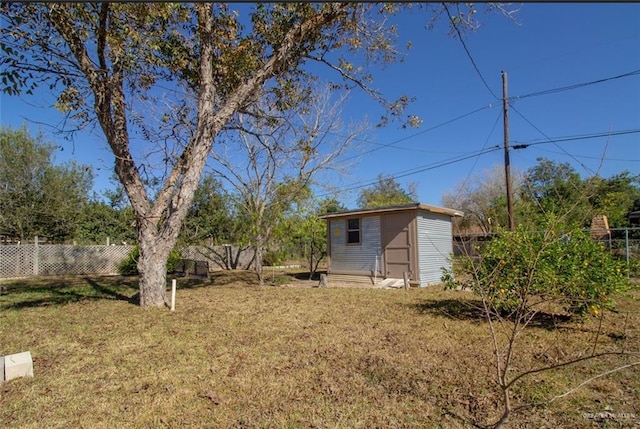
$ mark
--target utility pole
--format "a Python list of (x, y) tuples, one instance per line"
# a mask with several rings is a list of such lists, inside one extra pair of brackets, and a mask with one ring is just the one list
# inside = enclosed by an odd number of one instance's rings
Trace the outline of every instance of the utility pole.
[(515, 231), (515, 223), (513, 211), (512, 195), (510, 171), (509, 144), (509, 131), (508, 108), (507, 83), (507, 73), (502, 70), (503, 96), (503, 109), (504, 131), (504, 152), (505, 174), (506, 186), (507, 208), (509, 223), (509, 227), (511, 231)]

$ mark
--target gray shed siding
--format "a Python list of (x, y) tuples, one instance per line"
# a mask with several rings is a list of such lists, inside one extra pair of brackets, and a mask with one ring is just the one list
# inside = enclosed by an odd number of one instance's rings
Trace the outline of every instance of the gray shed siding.
[(420, 286), (427, 286), (428, 284), (441, 283), (442, 267), (450, 268), (451, 264), (450, 257), (453, 250), (452, 239), (452, 225), (450, 216), (425, 212), (420, 212), (417, 216), (417, 231), (419, 278)]
[(371, 274), (375, 268), (376, 255), (378, 257), (382, 267), (381, 254), (381, 224), (379, 216), (366, 216), (361, 218), (361, 243), (357, 245), (346, 245), (346, 219), (334, 219), (330, 221), (331, 247), (330, 251), (331, 259), (330, 271), (365, 271)]

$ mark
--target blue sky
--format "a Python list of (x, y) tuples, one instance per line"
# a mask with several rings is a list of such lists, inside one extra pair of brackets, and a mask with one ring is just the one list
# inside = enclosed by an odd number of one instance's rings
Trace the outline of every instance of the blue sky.
[[(401, 46), (409, 39), (413, 43), (405, 61), (376, 71), (374, 86), (390, 98), (405, 94), (417, 98), (407, 111), (422, 117), (421, 128), (401, 129), (396, 122), (382, 129), (372, 129), (366, 136), (364, 152), (348, 177), (327, 178), (341, 189), (353, 189), (338, 196), (348, 208), (355, 208), (359, 189), (375, 180), (379, 174), (395, 176), (404, 187), (416, 182), (419, 201), (429, 204), (440, 204), (441, 196), (466, 178), (503, 163), (503, 150), (489, 150), (503, 144), (502, 119), (502, 69), (508, 73), (508, 94), (512, 97), (604, 79), (640, 70), (640, 3), (525, 3), (516, 16), (519, 26), (498, 14), (484, 14), (482, 5), (478, 5), (481, 28), (464, 36), (466, 45), (489, 89), (485, 86), (459, 40), (449, 36), (443, 22), (431, 30), (425, 29), (426, 16), (419, 13), (403, 13), (393, 20), (398, 25)], [(546, 139), (640, 129), (640, 74), (546, 95), (516, 99), (509, 113), (511, 144), (538, 143), (525, 149), (511, 151), (511, 164), (515, 169), (525, 170), (535, 164), (538, 156), (569, 163), (584, 177), (597, 173), (606, 178), (625, 170), (640, 174), (640, 132), (553, 143)], [(55, 135), (47, 124), (59, 124), (63, 117), (50, 106), (51, 98), (44, 92), (31, 97), (1, 97), (1, 125), (17, 127), (24, 123), (34, 132), (42, 131), (47, 139), (60, 147), (56, 155), (56, 161), (74, 160), (93, 166), (97, 175), (94, 188), (98, 193), (110, 187), (112, 156), (100, 132), (78, 134), (73, 143)], [(373, 122), (382, 113), (379, 107), (364, 94), (353, 94), (345, 110), (345, 118), (357, 120), (366, 114)], [(482, 151), (490, 152), (480, 156), (473, 156)]]

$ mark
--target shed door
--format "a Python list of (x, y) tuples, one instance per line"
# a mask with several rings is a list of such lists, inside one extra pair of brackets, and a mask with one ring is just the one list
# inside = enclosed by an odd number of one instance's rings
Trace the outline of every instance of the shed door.
[(396, 213), (398, 214), (382, 215), (382, 238), (385, 266), (385, 276), (388, 278), (403, 278), (403, 272), (411, 273), (412, 236), (410, 227), (412, 217), (411, 213)]

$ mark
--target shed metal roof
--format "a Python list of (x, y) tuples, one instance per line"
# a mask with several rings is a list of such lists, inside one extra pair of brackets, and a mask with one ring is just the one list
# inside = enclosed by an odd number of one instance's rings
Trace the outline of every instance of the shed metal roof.
[(329, 213), (318, 216), (323, 219), (330, 219), (347, 217), (369, 215), (406, 211), (414, 211), (421, 210), (433, 213), (446, 215), (454, 217), (459, 217), (463, 216), (463, 212), (453, 209), (419, 203), (410, 203), (412, 204), (399, 205), (375, 208), (367, 209), (359, 209), (335, 213)]

